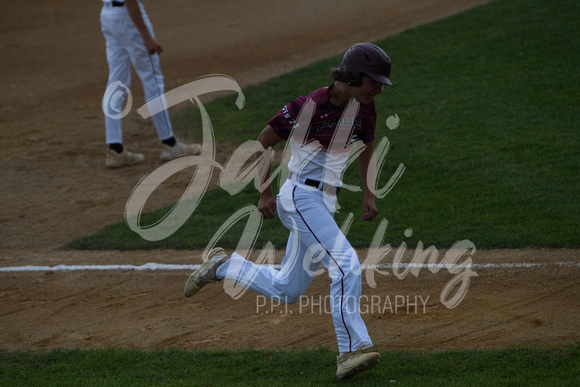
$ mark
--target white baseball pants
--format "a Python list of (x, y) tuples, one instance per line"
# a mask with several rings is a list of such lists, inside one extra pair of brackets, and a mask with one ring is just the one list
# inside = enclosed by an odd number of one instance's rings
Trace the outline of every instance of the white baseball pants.
[[(125, 7), (111, 7), (103, 6), (101, 13), (101, 22), (102, 32), (106, 40), (106, 53), (109, 70), (109, 76), (103, 106), (105, 110), (106, 144), (122, 143), (122, 124), (121, 120), (123, 109), (131, 83), (131, 66), (132, 64), (142, 84), (146, 101), (164, 94), (164, 81), (160, 66), (158, 54), (149, 55), (141, 36), (131, 19)], [(152, 116), (153, 122), (159, 138), (162, 141), (173, 137), (173, 131), (168, 113), (166, 109)], [(153, 31), (152, 25), (141, 2), (140, 4), (144, 20), (152, 35)]]
[(230, 259), (218, 268), (217, 276), (232, 281), (267, 297), (289, 303), (297, 303), (310, 284), (321, 264), (326, 268), (332, 281), (330, 297), (332, 316), (340, 352), (348, 352), (371, 347), (372, 343), (360, 314), (359, 301), (361, 294), (361, 270), (359, 261), (355, 251), (341, 231), (324, 201), (323, 193), (315, 188), (311, 190), (297, 186), (288, 179), (277, 196), (277, 211), (282, 223), (291, 231), (287, 246), (286, 253), (279, 270), (264, 266), (258, 266), (234, 252)]

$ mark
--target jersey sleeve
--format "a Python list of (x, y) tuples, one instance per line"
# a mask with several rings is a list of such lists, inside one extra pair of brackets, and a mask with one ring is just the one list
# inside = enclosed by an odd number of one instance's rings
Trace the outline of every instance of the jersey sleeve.
[(286, 105), (273, 117), (269, 120), (269, 124), (280, 137), (286, 140), (288, 139), (293, 128), (296, 123), (298, 116), (305, 101), (307, 97), (299, 97)]

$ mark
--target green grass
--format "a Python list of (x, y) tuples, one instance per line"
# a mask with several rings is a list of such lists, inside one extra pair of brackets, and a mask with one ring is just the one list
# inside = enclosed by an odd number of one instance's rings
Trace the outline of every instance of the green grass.
[[(412, 247), (419, 242), (445, 249), (460, 240), (469, 239), (479, 248), (519, 248), (528, 247), (577, 248), (580, 244), (580, 133), (578, 129), (580, 98), (577, 88), (580, 78), (577, 66), (580, 61), (580, 3), (573, 0), (504, 0), (496, 1), (444, 20), (410, 30), (376, 43), (387, 51), (393, 60), (392, 80), (396, 87), (376, 98), (378, 116), (376, 132), (377, 141), (386, 136), (391, 145), (378, 185), (383, 186), (401, 163), (406, 167), (403, 176), (384, 199), (378, 200), (379, 218), (370, 224), (361, 221), (361, 193), (343, 191), (340, 195), (341, 211), (335, 216), (340, 225), (351, 212), (355, 217), (348, 236), (354, 247), (368, 247), (381, 218), (390, 222), (383, 240), (395, 246), (404, 241)], [(221, 98), (206, 105), (217, 141), (238, 144), (255, 139), (270, 117), (291, 99), (329, 83), (328, 69), (338, 64), (340, 57), (334, 57), (245, 90), (246, 106), (240, 111), (234, 104), (235, 96)], [(91, 235), (71, 242), (66, 249), (110, 249), (203, 248), (226, 219), (245, 204), (257, 204), (258, 195), (251, 186), (243, 193), (232, 196), (220, 189), (207, 193), (196, 211), (177, 233), (159, 242), (145, 241), (120, 222)], [(285, 247), (287, 232), (278, 220), (268, 220), (263, 225), (256, 247), (261, 248), (270, 240), (279, 250)], [(201, 117), (196, 107), (174, 117), (175, 127), (197, 138), (201, 137)], [(235, 248), (244, 227), (239, 223), (219, 243), (226, 248)], [(142, 224), (151, 225), (164, 216), (168, 208), (145, 215)], [(345, 182), (359, 185), (355, 164), (346, 171)], [(385, 119), (396, 113), (402, 122), (396, 130), (389, 130)], [(405, 237), (404, 230), (413, 229), (412, 237)]]
[[(188, 351), (177, 349), (143, 351), (116, 349), (94, 350), (57, 350), (49, 352), (18, 352), (0, 351), (0, 385), (57, 386), (80, 386), (162, 385), (231, 386), (290, 385), (294, 386), (331, 385), (345, 385), (335, 376), (336, 368), (335, 353), (327, 348), (280, 351), (250, 350)], [(498, 350), (428, 351), (417, 352), (399, 351), (383, 351), (380, 364), (371, 372), (361, 373), (349, 382), (359, 386), (396, 385), (429, 386), (469, 385), (484, 386), (574, 386), (580, 376), (580, 344), (566, 346), (543, 348), (510, 348)]]

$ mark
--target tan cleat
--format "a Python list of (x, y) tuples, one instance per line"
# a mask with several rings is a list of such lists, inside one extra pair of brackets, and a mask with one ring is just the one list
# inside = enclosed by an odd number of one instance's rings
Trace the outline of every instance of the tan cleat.
[(187, 144), (177, 141), (174, 146), (170, 146), (162, 143), (163, 147), (160, 159), (163, 161), (169, 161), (181, 156), (188, 155), (199, 155), (201, 152), (201, 145), (196, 143), (192, 144)]
[(191, 273), (185, 285), (184, 293), (186, 297), (191, 297), (197, 293), (202, 287), (209, 283), (215, 283), (219, 280), (216, 273), (218, 267), (225, 262), (228, 258), (225, 252), (222, 248), (216, 247), (209, 252), (206, 260), (199, 269)]
[(363, 371), (370, 370), (376, 366), (379, 362), (381, 356), (378, 352), (361, 353), (360, 350), (353, 352), (349, 352), (341, 356), (337, 357), (337, 376), (341, 379), (349, 379)]
[(138, 153), (133, 153), (123, 150), (123, 152), (119, 153), (111, 149), (108, 149), (106, 160), (106, 168), (116, 168), (133, 165), (141, 163), (145, 160), (145, 155)]

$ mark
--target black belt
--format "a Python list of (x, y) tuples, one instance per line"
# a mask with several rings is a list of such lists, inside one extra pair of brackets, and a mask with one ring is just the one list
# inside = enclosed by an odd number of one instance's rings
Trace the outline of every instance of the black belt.
[(112, 1), (111, 4), (114, 7), (119, 7), (124, 6), (124, 2)]
[[(322, 186), (322, 190), (325, 192), (339, 194), (341, 187), (329, 186), (325, 184)], [(306, 179), (303, 184), (314, 187), (318, 189), (321, 187), (321, 182), (319, 181), (314, 180), (310, 179)]]

